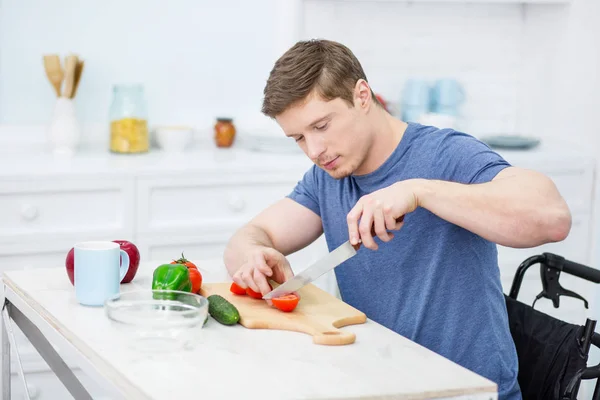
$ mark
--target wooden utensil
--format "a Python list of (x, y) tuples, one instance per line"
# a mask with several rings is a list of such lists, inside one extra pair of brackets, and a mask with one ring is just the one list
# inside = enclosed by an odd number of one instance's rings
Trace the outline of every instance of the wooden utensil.
[(65, 64), (65, 82), (63, 90), (62, 96), (66, 98), (72, 98), (74, 92), (75, 84), (75, 78), (78, 60), (77, 55), (70, 55), (66, 57)]
[(75, 98), (77, 90), (78, 89), (82, 73), (84, 66), (84, 61), (78, 59), (78, 60), (75, 71), (75, 79), (73, 91), (71, 98)]
[(301, 297), (299, 304), (292, 312), (283, 312), (274, 307), (268, 305), (263, 299), (256, 299), (246, 295), (236, 295), (229, 291), (231, 282), (223, 283), (203, 283), (201, 290), (201, 295), (207, 297), (213, 294), (221, 295), (235, 306), (240, 314), (240, 324), (247, 328), (254, 329), (270, 329), (296, 331), (312, 335), (314, 344), (331, 345), (344, 345), (354, 343), (356, 338), (354, 333), (337, 329), (348, 325), (366, 323), (366, 315), (363, 313), (312, 284), (302, 287), (298, 292)]
[(43, 55), (43, 59), (45, 71), (48, 78), (55, 90), (57, 97), (61, 97), (61, 88), (64, 76), (64, 72), (61, 65), (59, 56), (55, 54), (51, 54), (47, 55)]

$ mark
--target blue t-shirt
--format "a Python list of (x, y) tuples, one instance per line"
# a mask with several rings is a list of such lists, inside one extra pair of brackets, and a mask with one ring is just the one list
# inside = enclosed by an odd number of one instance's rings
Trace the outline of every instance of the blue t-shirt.
[[(497, 383), (500, 400), (522, 399), (517, 380), (518, 370), (517, 354), (510, 332), (498, 265), (496, 244), (438, 217), (423, 207), (405, 216), (405, 224), (390, 242), (385, 243), (376, 238), (379, 249), (375, 251), (362, 247), (356, 255), (336, 268), (335, 272), (342, 300), (364, 312), (371, 319), (429, 349)], [(414, 178), (451, 181), (470, 184), (488, 182), (509, 164), (487, 146), (470, 135), (455, 131), (409, 123), (400, 143), (389, 158), (375, 171), (366, 175), (335, 179), (318, 167), (312, 166), (288, 197), (307, 207), (321, 217), (328, 248), (332, 250), (348, 240), (347, 214), (361, 197), (399, 181)]]

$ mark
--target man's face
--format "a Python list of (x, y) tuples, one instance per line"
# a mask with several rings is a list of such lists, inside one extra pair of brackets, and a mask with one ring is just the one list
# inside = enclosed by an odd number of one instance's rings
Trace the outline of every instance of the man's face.
[(364, 110), (358, 107), (349, 107), (348, 103), (338, 98), (327, 102), (316, 95), (309, 95), (305, 102), (288, 109), (276, 117), (278, 123), (288, 137), (293, 137), (307, 156), (318, 166), (326, 171), (334, 178), (339, 179), (350, 175), (361, 166), (371, 146), (371, 142)]

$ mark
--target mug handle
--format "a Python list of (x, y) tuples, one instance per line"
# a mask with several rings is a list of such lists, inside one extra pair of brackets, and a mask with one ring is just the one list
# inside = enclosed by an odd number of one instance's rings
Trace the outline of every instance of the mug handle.
[(129, 269), (130, 265), (130, 260), (129, 256), (127, 252), (121, 249), (120, 250), (121, 255), (120, 276), (120, 280), (118, 281), (122, 281), (127, 273)]

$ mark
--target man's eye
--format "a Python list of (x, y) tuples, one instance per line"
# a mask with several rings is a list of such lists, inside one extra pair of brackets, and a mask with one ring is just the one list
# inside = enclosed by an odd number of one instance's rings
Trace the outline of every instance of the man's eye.
[(304, 137), (302, 136), (298, 136), (300, 137), (296, 137), (295, 140), (297, 142), (301, 141)]
[(328, 127), (328, 123), (323, 124), (318, 126), (315, 126), (315, 129), (320, 130), (318, 131), (324, 130)]

